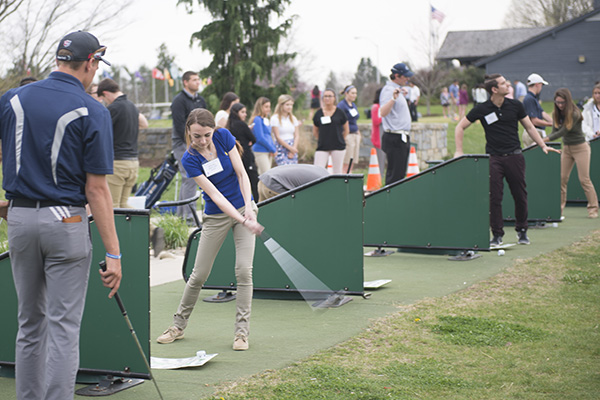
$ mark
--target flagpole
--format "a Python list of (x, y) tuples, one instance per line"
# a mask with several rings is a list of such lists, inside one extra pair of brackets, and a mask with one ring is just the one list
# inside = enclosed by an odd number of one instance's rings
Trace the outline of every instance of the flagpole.
[(432, 14), (433, 10), (431, 2), (429, 2), (429, 58), (430, 68), (433, 69), (433, 61), (432, 57), (433, 51), (433, 28), (432, 23), (433, 19)]
[(151, 80), (152, 78), (152, 108), (154, 112), (155, 108), (156, 101), (155, 86), (155, 79), (152, 75)]

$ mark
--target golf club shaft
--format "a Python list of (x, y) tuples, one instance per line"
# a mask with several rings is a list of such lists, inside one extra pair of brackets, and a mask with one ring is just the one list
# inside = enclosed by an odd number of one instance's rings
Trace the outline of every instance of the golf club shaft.
[[(158, 393), (161, 400), (163, 400), (163, 397), (158, 386), (156, 381), (153, 376), (151, 371), (151, 367), (140, 343), (136, 333), (126, 311), (118, 292), (114, 296), (114, 297), (119, 307), (129, 329), (132, 335), (140, 353), (141, 354), (147, 368), (150, 377)], [(106, 271), (106, 263), (103, 259), (99, 264), (102, 270), (102, 271)]]

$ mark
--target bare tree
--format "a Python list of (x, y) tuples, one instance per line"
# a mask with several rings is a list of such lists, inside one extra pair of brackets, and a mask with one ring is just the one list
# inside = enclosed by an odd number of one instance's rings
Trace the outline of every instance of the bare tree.
[(505, 18), (504, 23), (505, 27), (541, 27), (558, 25), (589, 12), (593, 10), (593, 0), (512, 0), (509, 10)]
[(122, 11), (131, 4), (132, 0), (96, 0), (83, 2), (78, 0), (19, 0), (19, 7), (13, 10), (11, 14), (6, 16), (4, 21), (0, 27), (0, 33), (3, 37), (2, 50), (11, 64), (3, 66), (8, 71), (6, 80), (10, 81), (10, 77), (17, 77), (29, 74), (38, 77), (43, 77), (49, 73), (54, 63), (54, 53), (58, 38), (69, 32), (77, 30), (102, 30), (102, 25), (108, 21), (122, 15)]
[(0, 0), (0, 23), (18, 9), (24, 1), (25, 0)]
[(448, 70), (439, 66), (435, 66), (434, 68), (419, 69), (411, 79), (419, 88), (421, 92), (421, 97), (425, 99), (427, 108), (427, 115), (430, 115), (430, 111), (431, 99), (439, 94), (440, 89), (448, 75)]

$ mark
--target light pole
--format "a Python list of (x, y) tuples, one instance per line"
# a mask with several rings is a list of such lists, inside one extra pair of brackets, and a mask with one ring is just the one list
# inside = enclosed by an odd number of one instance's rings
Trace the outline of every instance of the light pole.
[(379, 47), (377, 43), (373, 40), (367, 37), (355, 36), (354, 39), (357, 40), (361, 39), (364, 40), (368, 41), (375, 46), (376, 50), (376, 68), (378, 76), (378, 81), (380, 77), (381, 76), (379, 66), (380, 66), (379, 61)]

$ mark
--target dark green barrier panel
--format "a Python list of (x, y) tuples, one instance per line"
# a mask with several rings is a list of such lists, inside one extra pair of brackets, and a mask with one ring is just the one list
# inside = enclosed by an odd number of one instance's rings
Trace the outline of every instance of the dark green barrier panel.
[(424, 249), (454, 249), (461, 250), (489, 248), (489, 157), (485, 155), (465, 155), (430, 168), (413, 177), (405, 179), (383, 188), (367, 196), (364, 213), (364, 246), (373, 246)]
[[(109, 290), (102, 285), (98, 271), (98, 262), (104, 259), (105, 249), (93, 221), (91, 225), (93, 249), (93, 255), (85, 308), (82, 323), (80, 345), (80, 369), (77, 381), (83, 382), (91, 380), (86, 374), (128, 376), (149, 379), (148, 371), (115, 300), (108, 298)], [(122, 254), (123, 278), (119, 292), (146, 356), (150, 358), (149, 329), (150, 320), (149, 311), (149, 254), (148, 250), (149, 218), (149, 210), (135, 210), (128, 212), (116, 210), (115, 221)], [(2, 321), (0, 332), (0, 366), (14, 366), (15, 339), (17, 331), (17, 303), (8, 253), (5, 253), (0, 261), (0, 317)]]
[[(343, 290), (353, 294), (363, 294), (362, 218), (363, 182), (363, 175), (339, 175), (324, 178), (263, 202), (259, 204), (258, 218), (270, 236), (329, 288), (336, 291)], [(296, 287), (289, 279), (261, 241), (258, 237), (253, 267), (254, 295), (273, 298), (285, 298), (298, 297), (297, 290), (307, 291), (316, 290), (311, 287)], [(210, 276), (204, 288), (217, 289), (235, 288), (234, 262), (235, 258), (233, 241), (230, 233), (220, 251)], [(189, 275), (192, 270), (200, 232), (188, 244), (186, 261), (184, 265), (185, 274)]]
[[(591, 140), (589, 143), (591, 147), (590, 173), (590, 177), (595, 187), (597, 193), (600, 193), (600, 136)], [(579, 182), (577, 171), (577, 166), (575, 165), (570, 176), (567, 188), (567, 203), (587, 205), (587, 200)]]
[[(528, 221), (532, 222), (541, 221), (560, 221), (561, 212), (560, 207), (560, 156), (558, 153), (550, 152), (546, 154), (537, 146), (532, 146), (523, 150), (526, 164), (526, 180), (528, 196)], [(509, 188), (505, 180), (502, 208), (504, 221), (514, 221), (514, 201)], [(548, 143), (548, 145), (558, 149), (562, 148), (560, 143)]]

